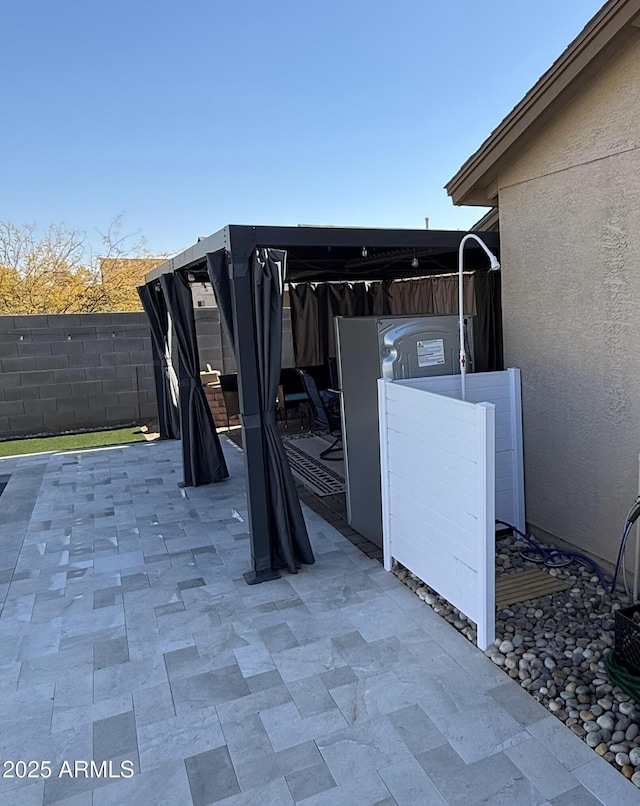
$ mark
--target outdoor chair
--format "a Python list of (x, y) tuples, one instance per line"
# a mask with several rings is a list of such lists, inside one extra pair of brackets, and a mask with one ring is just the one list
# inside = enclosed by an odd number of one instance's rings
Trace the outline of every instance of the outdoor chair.
[(280, 379), (277, 402), (280, 415), (284, 421), (285, 427), (288, 427), (288, 413), (291, 409), (295, 409), (302, 425), (306, 408), (308, 403), (308, 397), (299, 377), (297, 370), (293, 368), (282, 368), (280, 374)]
[(340, 417), (338, 408), (326, 404), (322, 397), (312, 376), (302, 369), (297, 369), (304, 389), (307, 395), (311, 414), (317, 428), (328, 431), (330, 435), (334, 437), (334, 442), (325, 450), (320, 453), (319, 457), (328, 460), (340, 460), (343, 456), (328, 456), (343, 449)]
[(230, 417), (239, 416), (240, 411), (239, 406), (238, 378), (237, 374), (227, 374), (219, 376), (220, 387), (222, 392), (226, 410), (227, 428), (230, 429)]

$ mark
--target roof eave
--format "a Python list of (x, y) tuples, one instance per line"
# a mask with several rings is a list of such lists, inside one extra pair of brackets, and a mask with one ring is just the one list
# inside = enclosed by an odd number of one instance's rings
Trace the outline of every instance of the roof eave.
[(544, 114), (605, 50), (610, 43), (628, 27), (627, 36), (640, 36), (640, 31), (629, 26), (637, 25), (640, 12), (640, 0), (610, 0), (592, 19), (578, 36), (479, 148), (463, 165), (445, 187), (454, 204), (487, 205), (495, 204), (496, 189), (495, 184), (499, 166), (518, 142), (522, 145), (522, 138), (531, 133), (533, 126)]

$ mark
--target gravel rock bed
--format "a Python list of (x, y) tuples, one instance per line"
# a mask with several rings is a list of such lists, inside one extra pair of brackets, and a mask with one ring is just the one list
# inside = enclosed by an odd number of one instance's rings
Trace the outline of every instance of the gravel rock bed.
[[(501, 609), (497, 613), (495, 642), (484, 653), (601, 756), (640, 788), (640, 707), (633, 698), (608, 681), (602, 658), (614, 644), (614, 611), (630, 604), (629, 598), (620, 590), (611, 598), (591, 569), (573, 563), (565, 568), (544, 569), (570, 584), (570, 589)], [(395, 575), (423, 600), (471, 641), (476, 639), (475, 623), (399, 564), (394, 570)], [(537, 567), (520, 556), (525, 541), (510, 536), (496, 537), (496, 577)]]

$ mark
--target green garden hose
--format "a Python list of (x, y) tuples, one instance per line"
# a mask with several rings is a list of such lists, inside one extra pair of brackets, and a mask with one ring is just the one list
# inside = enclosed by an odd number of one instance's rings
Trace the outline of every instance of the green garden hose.
[(617, 686), (640, 703), (640, 676), (634, 674), (625, 666), (616, 659), (614, 650), (610, 650), (603, 658), (608, 678), (611, 684)]

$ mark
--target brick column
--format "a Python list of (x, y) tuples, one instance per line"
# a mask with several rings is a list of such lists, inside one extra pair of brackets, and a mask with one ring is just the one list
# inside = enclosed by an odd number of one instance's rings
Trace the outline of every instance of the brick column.
[[(205, 393), (215, 424), (217, 428), (227, 427), (227, 422), (226, 409), (223, 394), (219, 384), (203, 384)], [(236, 416), (232, 416), (229, 421), (231, 425), (239, 425), (239, 418)]]

